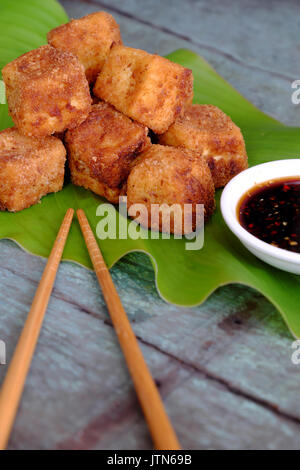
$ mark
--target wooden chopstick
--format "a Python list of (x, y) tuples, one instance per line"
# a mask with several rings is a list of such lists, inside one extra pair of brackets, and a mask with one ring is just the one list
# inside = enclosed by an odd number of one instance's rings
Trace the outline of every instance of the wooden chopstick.
[(154, 381), (148, 368), (128, 319), (98, 245), (85, 215), (84, 211), (80, 209), (76, 212), (84, 238), (100, 285), (117, 335), (122, 349), (145, 417), (156, 449), (159, 450), (180, 450), (180, 445), (163, 405), (162, 401)]
[(25, 324), (16, 348), (0, 392), (0, 451), (6, 448), (26, 379), (45, 314), (53, 287), (57, 272), (61, 259), (72, 221), (74, 213), (74, 209), (68, 209), (61, 226), (42, 277)]

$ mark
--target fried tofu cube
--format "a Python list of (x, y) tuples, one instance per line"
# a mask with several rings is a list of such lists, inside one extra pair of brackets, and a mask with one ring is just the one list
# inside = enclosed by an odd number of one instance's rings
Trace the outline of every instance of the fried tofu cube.
[(111, 51), (97, 79), (94, 89), (94, 94), (112, 105), (117, 109), (138, 122), (145, 125), (158, 134), (165, 132), (180, 113), (185, 103), (190, 100), (193, 95), (193, 80), (192, 71), (159, 56), (150, 54), (145, 51), (122, 46), (113, 46)]
[(131, 163), (141, 151), (150, 145), (147, 128), (133, 121), (116, 110), (109, 104), (102, 102), (92, 106), (92, 110), (85, 122), (75, 129), (67, 131), (65, 138), (68, 151), (69, 163), (73, 183), (89, 189), (113, 202), (117, 202), (120, 190), (129, 173)]
[[(186, 204), (191, 206), (192, 228), (195, 229), (197, 204), (204, 204), (204, 216), (206, 220), (211, 216), (215, 208), (215, 201), (214, 196), (215, 190), (211, 173), (205, 160), (198, 158), (197, 154), (190, 150), (158, 145), (153, 145), (144, 151), (132, 164), (132, 169), (127, 180), (127, 199), (129, 215), (131, 216), (131, 208), (137, 204), (142, 204), (148, 211), (139, 211), (138, 222), (144, 227), (162, 231), (163, 217), (169, 214), (168, 207), (174, 207), (175, 212), (171, 220), (170, 233), (182, 233), (182, 229), (186, 215)], [(159, 210), (160, 205), (160, 218), (156, 221), (152, 219), (155, 210)], [(167, 208), (162, 207), (167, 204)]]
[(2, 71), (2, 75), (6, 86), (6, 94), (10, 113), (17, 128), (24, 135), (40, 137), (63, 131), (68, 128), (73, 128), (86, 119), (91, 107), (91, 98), (88, 83), (86, 79), (83, 66), (73, 54), (56, 50), (48, 44), (21, 56), (4, 67)]
[(42, 138), (30, 137), (20, 134), (16, 128), (10, 128), (0, 132), (0, 210), (7, 210), (13, 212), (20, 211), (33, 205), (39, 202), (42, 197), (49, 193), (60, 191), (63, 187), (65, 168), (66, 152), (65, 148), (60, 140), (54, 137), (50, 136)]
[(47, 36), (48, 42), (51, 46), (64, 51), (68, 51), (74, 54), (84, 66), (87, 79), (90, 83), (94, 83), (113, 44), (122, 44), (122, 41), (119, 26), (111, 15), (103, 11), (90, 14), (82, 18), (72, 20), (68, 23), (58, 27), (50, 31)]
[(187, 148), (196, 151), (201, 158), (205, 158), (212, 173), (215, 186), (217, 188), (225, 186), (230, 179), (237, 174), (248, 167), (248, 160), (243, 136), (240, 130), (227, 115), (218, 108), (212, 105), (188, 104), (185, 108), (184, 113), (176, 119), (176, 120), (164, 134), (158, 136), (159, 143), (170, 146)]

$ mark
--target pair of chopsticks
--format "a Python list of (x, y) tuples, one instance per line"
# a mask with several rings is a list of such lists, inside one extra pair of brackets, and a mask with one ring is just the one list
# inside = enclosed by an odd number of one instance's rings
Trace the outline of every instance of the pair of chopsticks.
[[(138, 398), (154, 442), (155, 450), (177, 450), (181, 448), (163, 405), (160, 395), (145, 361), (129, 321), (93, 233), (83, 210), (78, 210), (77, 215), (81, 229), (100, 285), (117, 335), (135, 387)], [(32, 359), (54, 284), (57, 272), (74, 215), (74, 209), (68, 209), (61, 226), (35, 296), (29, 313), (0, 392), (0, 450), (4, 450), (7, 445)]]

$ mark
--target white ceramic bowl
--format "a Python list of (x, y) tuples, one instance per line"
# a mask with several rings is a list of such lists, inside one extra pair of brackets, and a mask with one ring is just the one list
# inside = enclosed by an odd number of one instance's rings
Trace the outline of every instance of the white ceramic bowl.
[(232, 232), (236, 235), (246, 248), (256, 256), (267, 263), (280, 269), (296, 274), (300, 275), (300, 254), (291, 252), (280, 248), (275, 247), (255, 237), (242, 227), (238, 219), (237, 208), (239, 201), (244, 194), (255, 185), (274, 179), (289, 177), (300, 177), (300, 159), (286, 160), (274, 161), (252, 167), (242, 172), (233, 178), (226, 186), (223, 191), (221, 199), (221, 209), (224, 220)]

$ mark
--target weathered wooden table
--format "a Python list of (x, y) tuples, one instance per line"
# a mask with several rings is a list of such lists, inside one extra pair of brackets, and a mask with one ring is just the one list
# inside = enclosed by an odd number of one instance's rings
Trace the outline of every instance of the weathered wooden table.
[[(184, 448), (251, 449), (299, 449), (300, 413), (299, 401), (300, 367), (291, 363), (291, 337), (280, 316), (270, 303), (253, 290), (237, 285), (220, 288), (201, 306), (189, 309), (166, 304), (157, 296), (153, 272), (146, 255), (132, 254), (120, 261), (112, 270), (114, 280)], [(94, 274), (73, 264), (62, 263), (26, 386), (10, 443), (10, 449), (66, 449), (136, 449), (151, 448), (151, 442)], [(70, 16), (77, 17), (103, 8), (114, 14), (121, 27), (123, 38), (128, 45), (164, 54), (180, 47), (187, 47), (201, 54), (215, 67), (217, 71), (262, 110), (290, 125), (300, 125), (300, 108), (291, 103), (291, 82), (299, 77), (300, 21), (300, 4), (292, 1), (283, 2), (251, 0), (240, 2), (232, 0), (223, 1), (137, 0), (84, 1), (64, 0), (63, 4)], [(46, 261), (27, 254), (10, 241), (1, 241), (0, 246), (0, 275), (1, 339), (6, 341), (9, 362)], [(0, 382), (6, 371), (6, 366), (0, 366)]]

